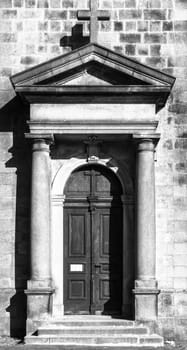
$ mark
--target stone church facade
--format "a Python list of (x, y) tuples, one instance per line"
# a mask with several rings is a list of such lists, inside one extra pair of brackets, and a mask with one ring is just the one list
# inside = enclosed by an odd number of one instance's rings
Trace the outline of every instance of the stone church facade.
[(186, 203), (187, 199), (186, 162), (187, 60), (187, 6), (183, 0), (123, 0), (99, 1), (99, 9), (92, 8), (99, 23), (92, 21), (92, 14), (88, 12), (90, 4), (87, 0), (8, 0), (0, 2), (0, 126), (0, 189), (1, 193), (0, 206), (0, 331), (1, 335), (22, 336), (36, 331), (41, 322), (62, 318), (64, 314), (122, 314), (124, 318), (148, 324), (167, 339), (184, 339), (187, 322), (187, 238)]

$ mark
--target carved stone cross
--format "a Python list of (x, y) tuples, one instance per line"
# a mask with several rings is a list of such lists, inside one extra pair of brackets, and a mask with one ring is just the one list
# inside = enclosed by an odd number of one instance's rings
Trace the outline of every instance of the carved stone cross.
[(90, 20), (90, 41), (91, 43), (95, 43), (97, 42), (98, 28), (98, 20), (108, 20), (110, 19), (110, 15), (109, 11), (103, 10), (98, 10), (98, 0), (90, 0), (90, 10), (82, 10), (78, 11), (78, 19), (81, 20)]

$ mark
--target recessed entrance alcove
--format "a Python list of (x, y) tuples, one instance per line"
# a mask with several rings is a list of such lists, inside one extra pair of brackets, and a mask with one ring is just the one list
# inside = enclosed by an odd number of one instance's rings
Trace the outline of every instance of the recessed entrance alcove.
[[(54, 250), (52, 257), (53, 275), (58, 292), (54, 296), (54, 313), (59, 316), (59, 309), (66, 314), (104, 314), (121, 315), (124, 310), (126, 317), (133, 318), (133, 303), (131, 292), (133, 287), (135, 259), (134, 250), (134, 190), (132, 174), (134, 166), (130, 160), (133, 156), (133, 148), (130, 152), (128, 142), (122, 142), (127, 149), (126, 160), (123, 165), (106, 155), (104, 159), (87, 161), (86, 154), (64, 161), (64, 165), (58, 164), (58, 160), (53, 160), (55, 172), (57, 164), (60, 168), (54, 178), (52, 189), (52, 222), (54, 222), (52, 233), (52, 239)], [(124, 158), (124, 154), (120, 156), (119, 150), (120, 142), (106, 142), (108, 148), (113, 147), (112, 154), (118, 153), (118, 158)], [(86, 141), (86, 152), (92, 145), (92, 141)], [(76, 149), (81, 148), (81, 142), (77, 142)], [(63, 279), (59, 285), (59, 274)], [(58, 156), (62, 145), (57, 152)]]

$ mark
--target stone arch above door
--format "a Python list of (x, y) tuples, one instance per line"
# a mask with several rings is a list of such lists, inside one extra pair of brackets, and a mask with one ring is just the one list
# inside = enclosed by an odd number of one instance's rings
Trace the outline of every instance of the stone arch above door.
[[(109, 168), (97, 163), (91, 164), (93, 163), (88, 163), (84, 165), (75, 169), (71, 174), (66, 184), (64, 194), (71, 200), (74, 196), (78, 199), (83, 197), (83, 195), (86, 199), (89, 194), (90, 196), (90, 192), (93, 192), (94, 196), (101, 197), (101, 199), (118, 196), (121, 201), (121, 196), (123, 192), (122, 186), (117, 175)], [(86, 173), (94, 171), (93, 178), (94, 181), (90, 183), (90, 175)], [(100, 194), (102, 191), (102, 197)], [(77, 184), (78, 181), (78, 186)]]
[[(85, 159), (71, 158), (62, 165), (59, 168), (55, 174), (52, 180), (52, 187), (51, 191), (52, 195), (52, 199), (53, 197), (55, 198), (60, 196), (64, 196), (64, 189), (69, 178), (72, 172), (76, 170), (76, 169), (80, 167), (88, 164), (87, 160)], [(116, 160), (112, 159), (101, 159), (95, 162), (92, 162), (92, 164), (101, 165), (109, 169), (116, 175), (120, 182), (122, 186), (123, 191), (123, 195), (131, 196), (133, 197), (134, 190), (133, 181), (131, 177), (128, 169), (126, 165), (124, 164), (121, 166)]]

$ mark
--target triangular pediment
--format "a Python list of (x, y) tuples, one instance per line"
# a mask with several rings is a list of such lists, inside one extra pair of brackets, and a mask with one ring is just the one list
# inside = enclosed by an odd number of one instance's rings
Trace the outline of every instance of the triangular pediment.
[[(162, 86), (167, 86), (172, 84), (174, 78), (157, 70), (144, 65), (136, 61), (95, 44), (90, 44), (88, 45), (65, 55), (60, 56), (24, 71), (13, 76), (11, 79), (14, 86), (20, 86), (47, 85), (52, 86), (61, 85), (78, 85), (79, 80), (81, 85), (99, 85), (103, 84), (110, 85), (139, 85)], [(88, 79), (86, 79), (86, 73)]]
[(67, 100), (73, 102), (79, 101), (81, 103), (85, 101), (85, 95), (89, 102), (91, 98), (101, 102), (110, 101), (106, 103), (118, 102), (127, 103), (142, 103), (142, 97), (145, 103), (154, 103), (158, 106), (158, 109), (163, 107), (169, 95), (171, 88), (175, 81), (175, 78), (158, 70), (154, 69), (122, 55), (96, 44), (89, 44), (67, 54), (59, 56), (15, 75), (10, 78), (17, 93), (29, 103), (34, 103), (38, 102), (47, 103), (49, 94), (51, 97), (51, 101), (62, 103)]

